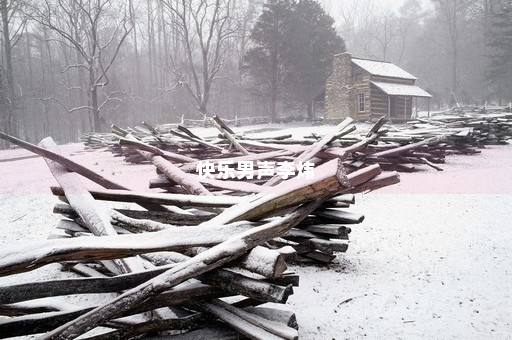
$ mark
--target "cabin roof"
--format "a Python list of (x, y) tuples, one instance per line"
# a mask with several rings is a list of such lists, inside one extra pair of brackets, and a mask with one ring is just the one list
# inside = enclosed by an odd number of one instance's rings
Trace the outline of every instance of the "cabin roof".
[(428, 98), (432, 97), (430, 94), (419, 87), (415, 85), (408, 85), (392, 83), (388, 83), (371, 81), (371, 83), (380, 89), (387, 94), (393, 96), (405, 96), (420, 97), (424, 97)]
[(373, 75), (388, 77), (398, 78), (405, 79), (416, 80), (417, 78), (394, 64), (389, 62), (370, 60), (366, 59), (352, 58), (352, 62), (364, 70)]

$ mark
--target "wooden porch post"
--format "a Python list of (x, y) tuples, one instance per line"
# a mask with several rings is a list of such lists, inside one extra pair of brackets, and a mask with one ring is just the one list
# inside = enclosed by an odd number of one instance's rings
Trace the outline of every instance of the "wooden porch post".
[(391, 102), (390, 95), (386, 96), (388, 97), (388, 119), (392, 118), (390, 116)]
[(430, 122), (430, 97), (428, 97), (428, 119)]
[(408, 97), (404, 96), (404, 121), (408, 120), (407, 119), (407, 98)]

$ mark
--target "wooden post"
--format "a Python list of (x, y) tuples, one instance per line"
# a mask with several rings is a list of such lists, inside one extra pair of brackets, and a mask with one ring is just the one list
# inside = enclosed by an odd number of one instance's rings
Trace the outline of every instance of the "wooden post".
[(407, 97), (404, 96), (404, 120), (407, 120)]
[(430, 96), (428, 99), (428, 106), (427, 104), (428, 108), (428, 119), (430, 123)]
[(391, 114), (391, 98), (389, 94), (388, 96), (388, 119), (392, 118), (391, 117), (390, 112)]

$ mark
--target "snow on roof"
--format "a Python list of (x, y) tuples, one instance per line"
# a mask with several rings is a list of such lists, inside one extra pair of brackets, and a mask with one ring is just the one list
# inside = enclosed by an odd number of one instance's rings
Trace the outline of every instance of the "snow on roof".
[(389, 95), (405, 96), (422, 97), (428, 97), (428, 98), (432, 97), (431, 95), (419, 87), (415, 85), (407, 85), (391, 83), (377, 82), (371, 81), (371, 83), (380, 89), (384, 92)]
[(362, 59), (352, 58), (352, 62), (366, 71), (373, 75), (406, 79), (416, 80), (417, 78), (402, 69), (394, 64), (389, 62), (377, 61)]

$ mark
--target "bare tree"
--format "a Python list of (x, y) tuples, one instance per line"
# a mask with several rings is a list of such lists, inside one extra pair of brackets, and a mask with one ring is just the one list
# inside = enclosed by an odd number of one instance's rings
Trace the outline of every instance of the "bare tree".
[(371, 29), (370, 34), (377, 43), (380, 48), (379, 51), (380, 58), (383, 60), (388, 60), (389, 56), (388, 53), (392, 42), (397, 36), (397, 31), (398, 21), (396, 16), (391, 10), (386, 10), (375, 18), (372, 31)]
[(26, 24), (26, 19), (22, 14), (22, 6), (25, 4), (20, 0), (0, 0), (0, 13), (2, 25), (1, 28), (2, 35), (3, 65), (0, 65), (0, 109), (3, 113), (0, 117), (1, 121), (1, 126), (5, 126), (5, 131), (9, 134), (16, 133), (17, 127), (15, 122), (14, 113), (16, 97), (15, 84), (15, 80), (13, 68), (12, 53), (14, 47), (20, 39)]
[[(119, 91), (113, 91), (109, 93), (105, 90), (109, 82), (109, 71), (114, 63), (124, 41), (133, 28), (126, 10), (124, 2), (108, 0), (45, 0), (38, 6), (34, 7), (34, 19), (51, 30), (53, 34), (52, 40), (64, 45), (76, 51), (77, 57), (74, 62), (64, 66), (61, 72), (67, 72), (74, 69), (83, 69), (86, 74), (87, 92), (88, 98), (87, 103), (68, 109), (69, 113), (86, 109), (92, 117), (94, 131), (101, 131), (101, 109), (112, 100), (119, 100)], [(63, 105), (58, 98), (52, 98)]]
[(463, 40), (465, 27), (468, 22), (468, 14), (475, 1), (473, 0), (434, 0), (438, 14), (447, 30), (448, 36), (448, 48), (451, 54), (451, 90), (454, 95), (457, 94), (459, 87), (459, 77), (458, 73), (461, 44), (462, 40)]
[(212, 85), (218, 77), (219, 72), (229, 55), (230, 49), (229, 40), (237, 34), (238, 24), (233, 15), (235, 0), (163, 0), (162, 2), (168, 11), (168, 16), (171, 21), (179, 40), (180, 46), (183, 52), (183, 64), (176, 53), (171, 53), (170, 59), (173, 72), (179, 83), (185, 87), (195, 103), (196, 108), (203, 117), (207, 116)]

